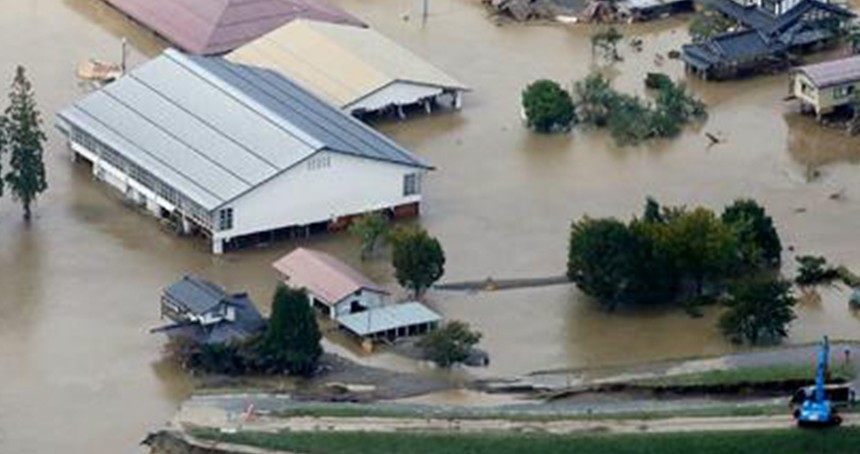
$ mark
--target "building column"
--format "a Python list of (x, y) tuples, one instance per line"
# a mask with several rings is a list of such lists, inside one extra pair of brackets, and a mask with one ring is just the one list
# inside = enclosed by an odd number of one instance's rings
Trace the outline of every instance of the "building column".
[(453, 95), (453, 107), (458, 110), (462, 108), (462, 92), (458, 91), (455, 91)]
[(183, 214), (180, 215), (181, 230), (183, 234), (187, 235), (191, 233), (192, 225), (188, 218)]
[(213, 238), (212, 241), (212, 253), (218, 255), (219, 255), (223, 254), (224, 250), (224, 240), (219, 238)]

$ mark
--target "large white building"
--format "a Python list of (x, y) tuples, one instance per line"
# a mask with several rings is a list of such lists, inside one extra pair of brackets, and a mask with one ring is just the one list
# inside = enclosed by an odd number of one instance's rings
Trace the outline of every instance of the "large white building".
[(297, 19), (234, 51), (226, 57), (230, 60), (269, 68), (279, 72), (300, 84), (317, 95), (349, 113), (357, 115), (393, 109), (403, 115), (403, 107), (422, 106), (429, 111), (435, 105), (449, 105), (458, 110), (462, 104), (462, 94), (469, 89), (462, 83), (375, 30), (371, 29), (304, 19)]
[(280, 75), (269, 70), (232, 63), (219, 58), (194, 57), (171, 50), (57, 114), (57, 127), (67, 135), (73, 155), (91, 162), (94, 175), (157, 215), (173, 219), (187, 231), (197, 231), (211, 237), (213, 252), (222, 253), (224, 249), (324, 229), (351, 216), (372, 211), (387, 211), (394, 215), (417, 215), (423, 176), (430, 168), (424, 161)]

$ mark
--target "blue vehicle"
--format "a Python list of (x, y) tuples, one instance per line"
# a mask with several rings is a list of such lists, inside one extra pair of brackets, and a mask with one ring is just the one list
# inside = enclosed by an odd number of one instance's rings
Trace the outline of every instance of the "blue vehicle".
[(825, 391), (825, 382), (828, 372), (829, 350), (829, 340), (825, 335), (819, 353), (814, 392), (802, 402), (799, 408), (795, 410), (794, 415), (798, 425), (802, 427), (815, 427), (834, 426), (839, 425), (842, 421), (841, 417), (837, 414), (834, 405), (828, 398)]

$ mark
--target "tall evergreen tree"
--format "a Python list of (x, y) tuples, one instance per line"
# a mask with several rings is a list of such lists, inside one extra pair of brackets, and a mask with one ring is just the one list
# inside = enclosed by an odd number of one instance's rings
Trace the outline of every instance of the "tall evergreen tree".
[(321, 336), (313, 310), (309, 304), (305, 290), (289, 288), (281, 284), (277, 287), (272, 304), (272, 310), (267, 329), (263, 336), (260, 346), (260, 360), (265, 371), (271, 373), (280, 373), (287, 372), (294, 375), (309, 375), (313, 373), (323, 352), (320, 342)]
[(47, 138), (42, 129), (42, 121), (36, 103), (31, 84), (26, 77), (25, 69), (19, 65), (9, 95), (10, 104), (5, 111), (5, 121), (3, 127), (5, 134), (4, 148), (10, 155), (10, 168), (3, 178), (16, 200), (21, 202), (24, 212), (24, 219), (28, 222), (31, 218), (31, 206), (38, 196), (47, 189), (46, 174), (43, 161), (43, 146)]

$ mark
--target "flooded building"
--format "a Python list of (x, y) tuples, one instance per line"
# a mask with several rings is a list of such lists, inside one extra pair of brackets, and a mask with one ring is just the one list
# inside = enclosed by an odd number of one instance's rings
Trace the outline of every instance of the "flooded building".
[(222, 59), (191, 56), (171, 50), (57, 114), (57, 126), (66, 136), (74, 157), (90, 162), (95, 178), (114, 187), (143, 209), (177, 224), (185, 233), (199, 233), (211, 239), (214, 254), (245, 245), (324, 230), (344, 218), (371, 211), (388, 211), (392, 216), (418, 214), (423, 176), (430, 168), (425, 162), (357, 120), (345, 114), (285, 78), (269, 70), (232, 63)]
[(407, 106), (420, 106), (429, 111), (436, 105), (443, 104), (457, 109), (461, 107), (463, 94), (468, 88), (463, 84), (375, 30), (308, 20), (296, 20), (231, 53), (227, 58), (233, 61), (269, 68), (281, 73), (348, 113), (356, 115), (393, 110), (402, 117)]
[(799, 67), (792, 72), (790, 90), (793, 97), (801, 102), (801, 111), (812, 111), (819, 118), (841, 108), (854, 106), (860, 86), (860, 55), (851, 57)]
[(202, 55), (217, 55), (226, 53), (271, 31), (286, 23), (299, 18), (307, 18), (362, 27), (366, 26), (362, 21), (323, 0), (176, 0), (105, 0), (114, 7), (164, 38), (178, 48), (190, 53)]
[(706, 5), (737, 22), (739, 30), (723, 33), (705, 41), (682, 46), (682, 56), (686, 69), (705, 79), (725, 79), (787, 68), (790, 64), (791, 55), (811, 51), (832, 43), (842, 34), (845, 27), (854, 14), (840, 6), (816, 0), (750, 1), (740, 2), (733, 0), (705, 0)]
[(161, 317), (171, 320), (172, 324), (151, 330), (155, 333), (163, 333), (172, 338), (185, 338), (199, 344), (221, 344), (236, 341), (242, 341), (264, 329), (265, 321), (260, 314), (246, 293), (229, 294), (219, 286), (194, 276), (186, 276), (165, 289), (161, 301)]
[(285, 284), (295, 288), (305, 288), (308, 294), (309, 304), (352, 334), (363, 339), (377, 339), (394, 340), (398, 338), (424, 334), (435, 329), (442, 317), (419, 302), (391, 303), (389, 293), (360, 273), (336, 258), (326, 253), (304, 248), (299, 248), (275, 262), (273, 266), (283, 277)]

